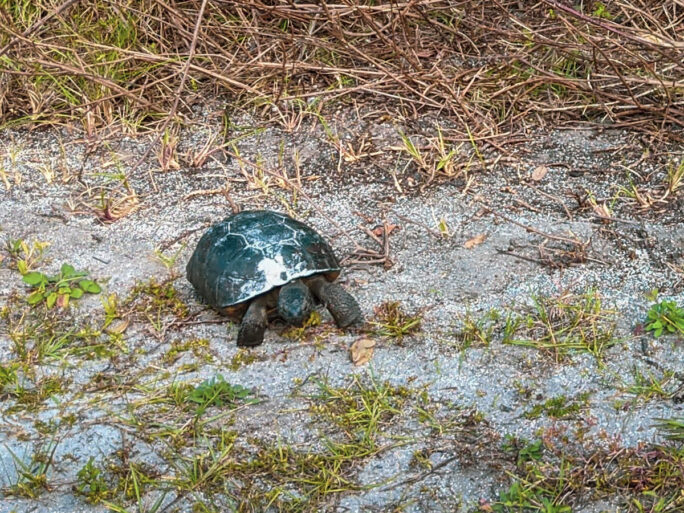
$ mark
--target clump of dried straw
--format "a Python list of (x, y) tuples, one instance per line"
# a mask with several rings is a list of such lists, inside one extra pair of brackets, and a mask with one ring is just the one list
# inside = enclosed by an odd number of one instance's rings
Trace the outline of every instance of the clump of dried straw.
[(128, 0), (66, 1), (38, 0), (0, 11), (0, 121), (27, 119), (54, 122), (65, 117), (83, 119), (92, 127), (124, 121), (123, 125), (147, 126), (168, 112), (180, 96), (179, 113), (208, 91), (228, 94), (236, 103), (257, 105), (303, 100), (324, 103), (352, 98), (370, 102), (378, 100), (410, 116), (431, 109), (465, 123), (476, 137), (495, 137), (517, 130), (526, 123), (605, 122), (677, 138), (684, 122), (684, 44), (681, 39), (684, 9), (678, 0), (582, 1), (579, 9), (561, 0), (485, 0), (331, 1)]

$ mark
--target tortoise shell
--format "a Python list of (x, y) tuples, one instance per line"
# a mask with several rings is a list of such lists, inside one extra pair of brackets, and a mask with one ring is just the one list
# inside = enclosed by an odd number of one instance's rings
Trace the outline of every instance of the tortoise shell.
[(201, 238), (186, 268), (188, 278), (198, 293), (208, 304), (229, 314), (235, 314), (245, 309), (249, 301), (255, 297), (268, 292), (293, 280), (323, 273), (330, 282), (339, 275), (340, 267), (331, 247), (316, 231), (304, 224), (286, 215), (272, 211), (262, 210), (239, 212), (210, 227)]

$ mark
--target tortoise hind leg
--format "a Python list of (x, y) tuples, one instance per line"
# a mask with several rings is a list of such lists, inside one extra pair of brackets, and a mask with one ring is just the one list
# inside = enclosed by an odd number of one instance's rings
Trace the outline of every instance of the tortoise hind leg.
[(255, 346), (260, 345), (263, 341), (264, 333), (268, 323), (267, 309), (267, 305), (268, 300), (266, 296), (262, 296), (253, 300), (250, 304), (242, 319), (237, 339), (237, 346)]
[(317, 276), (309, 281), (308, 284), (316, 297), (322, 302), (332, 315), (337, 325), (341, 328), (345, 328), (352, 325), (361, 323), (364, 319), (360, 308), (354, 297), (338, 284), (333, 282), (328, 282), (323, 276)]

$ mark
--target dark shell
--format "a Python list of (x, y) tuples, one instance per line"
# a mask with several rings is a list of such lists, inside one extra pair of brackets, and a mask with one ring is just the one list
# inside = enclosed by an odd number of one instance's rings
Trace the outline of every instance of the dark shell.
[(329, 244), (316, 232), (304, 224), (285, 215), (270, 211), (245, 211), (229, 217), (209, 229), (201, 238), (186, 268), (188, 279), (205, 301), (215, 308), (224, 309), (250, 300), (255, 297), (296, 279), (323, 273), (332, 281), (340, 272), (339, 264)]

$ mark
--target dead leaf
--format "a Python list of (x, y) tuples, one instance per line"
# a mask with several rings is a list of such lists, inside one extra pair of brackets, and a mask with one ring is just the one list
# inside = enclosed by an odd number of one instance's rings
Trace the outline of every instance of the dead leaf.
[(374, 349), (376, 343), (375, 340), (368, 338), (359, 338), (350, 346), (350, 353), (351, 359), (355, 366), (359, 366), (369, 362), (372, 357)]
[(605, 203), (601, 204), (596, 203), (595, 201), (591, 201), (591, 205), (593, 210), (595, 214), (602, 218), (602, 222), (608, 224), (611, 220), (612, 214), (609, 208)]
[(479, 498), (479, 505), (480, 511), (484, 512), (485, 513), (489, 513), (493, 512), (493, 509), (489, 501), (483, 498)]
[(543, 165), (541, 165), (536, 167), (533, 171), (531, 175), (531, 179), (534, 181), (538, 181), (542, 180), (549, 170), (547, 166)]
[(398, 225), (394, 224), (385, 224), (384, 226), (380, 225), (373, 229), (372, 233), (378, 237), (384, 236), (383, 235), (383, 231), (386, 235), (390, 235), (394, 230), (398, 228)]
[(470, 239), (464, 243), (464, 247), (467, 249), (471, 249), (476, 246), (482, 243), (486, 240), (486, 234), (480, 234)]
[(124, 320), (120, 320), (113, 323), (104, 330), (110, 334), (120, 334), (124, 333), (129, 325), (130, 321), (128, 319)]
[(67, 294), (58, 294), (56, 302), (56, 306), (59, 308), (65, 308), (68, 306), (69, 302), (69, 297), (71, 297)]

